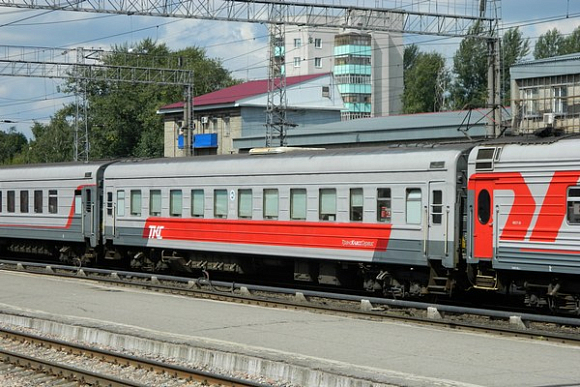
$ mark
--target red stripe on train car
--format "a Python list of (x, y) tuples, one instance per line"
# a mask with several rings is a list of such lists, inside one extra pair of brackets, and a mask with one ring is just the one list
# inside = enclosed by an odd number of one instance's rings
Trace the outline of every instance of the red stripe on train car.
[(389, 242), (391, 231), (391, 224), (338, 223), (291, 221), (204, 219), (155, 218), (149, 218), (146, 222), (142, 237), (148, 239), (160, 239), (185, 241), (283, 246), (307, 248), (317, 248), (350, 249), (376, 251), (386, 251)]

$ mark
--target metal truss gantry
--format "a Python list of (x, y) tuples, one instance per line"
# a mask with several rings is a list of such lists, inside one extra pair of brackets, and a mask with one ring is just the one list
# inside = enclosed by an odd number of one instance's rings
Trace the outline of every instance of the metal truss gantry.
[[(70, 79), (78, 82), (84, 81), (125, 82), (145, 84), (184, 86), (186, 98), (191, 106), (192, 99), (193, 71), (176, 69), (143, 67), (115, 66), (102, 64), (102, 58), (110, 52), (100, 50), (80, 48), (68, 49), (48, 47), (14, 46), (0, 45), (0, 76)], [(88, 161), (89, 148), (88, 128), (85, 121), (85, 130), (81, 131), (78, 126), (78, 116), (75, 131), (75, 161), (84, 157)], [(190, 139), (193, 119), (191, 113), (184, 121), (184, 131)], [(77, 90), (75, 94), (77, 98), (77, 108), (79, 107), (81, 90)]]
[[(297, 1), (265, 0), (179, 0), (172, 2), (161, 0), (0, 0), (0, 6), (21, 8), (149, 16), (257, 23), (279, 25), (277, 24), (316, 27), (348, 28), (369, 31), (376, 31), (464, 38), (469, 35), (470, 27), (477, 22), (483, 26), (484, 34), (477, 37), (488, 40), (489, 54), (494, 56), (489, 62), (493, 77), (489, 77), (489, 96), (488, 105), (498, 112), (501, 103), (495, 79), (499, 79), (499, 51), (498, 19), (495, 13), (501, 0), (435, 0), (426, 2), (413, 0), (367, 0), (370, 5), (360, 6), (365, 0), (355, 1), (356, 5), (336, 4), (329, 0), (313, 3)], [(491, 135), (498, 135), (501, 118), (490, 119)], [(281, 140), (285, 135), (285, 124), (283, 119), (278, 119)], [(272, 105), (269, 111), (273, 112), (285, 110), (283, 100), (279, 106)], [(280, 96), (269, 96), (269, 100), (274, 101)], [(274, 120), (270, 115), (269, 122)], [(274, 73), (270, 69), (270, 77)], [(282, 90), (277, 87), (272, 90)]]

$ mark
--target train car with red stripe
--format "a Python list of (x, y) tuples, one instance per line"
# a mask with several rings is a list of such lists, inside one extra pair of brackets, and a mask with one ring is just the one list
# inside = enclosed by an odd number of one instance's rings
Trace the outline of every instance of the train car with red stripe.
[(525, 294), (526, 303), (531, 306), (549, 306), (552, 310), (568, 311), (578, 314), (580, 309), (580, 143), (578, 139), (553, 138), (539, 141), (488, 143), (475, 147), (470, 154), (468, 171), (469, 177), (468, 222), (467, 259), (469, 276), (476, 288), (488, 290)]
[(5, 253), (13, 253), (40, 254), (51, 257), (59, 257), (62, 261), (79, 263), (88, 262), (96, 258), (101, 245), (101, 205), (100, 201), (103, 172), (108, 163), (104, 162), (86, 163), (29, 165), (19, 165), (0, 168), (0, 246)]
[(284, 153), (258, 154), (119, 162), (108, 166), (104, 174), (104, 237), (108, 257), (128, 257), (134, 267), (149, 268), (168, 266), (182, 270), (198, 269), (250, 273), (266, 278), (274, 271), (283, 269), (299, 281), (339, 286), (357, 280), (365, 288), (399, 296), (432, 292), (448, 292), (452, 286), (452, 272), (456, 271), (460, 260), (466, 183), (465, 174), (469, 145), (325, 150), (296, 150)]
[(554, 311), (580, 314), (580, 143), (579, 137), (534, 139), (509, 139), (463, 143), (326, 150), (275, 149), (249, 154), (172, 159), (138, 160), (48, 165), (31, 165), (0, 168), (0, 247), (4, 253), (42, 254), (66, 262), (85, 265), (109, 260), (139, 269), (253, 275), (264, 280), (287, 279), (311, 284), (355, 287), (388, 296), (452, 295), (457, 291), (480, 290), (520, 296), (531, 307), (548, 307)]

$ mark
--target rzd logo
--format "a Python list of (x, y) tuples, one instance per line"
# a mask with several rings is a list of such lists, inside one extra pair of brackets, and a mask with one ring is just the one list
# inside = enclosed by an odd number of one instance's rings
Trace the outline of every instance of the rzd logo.
[(163, 239), (162, 235), (162, 231), (164, 228), (164, 226), (149, 226), (149, 234), (148, 238), (151, 239)]

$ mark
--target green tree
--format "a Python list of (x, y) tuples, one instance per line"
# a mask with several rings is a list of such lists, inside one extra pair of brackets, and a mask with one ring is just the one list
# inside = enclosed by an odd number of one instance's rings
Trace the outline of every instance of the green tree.
[(444, 83), (449, 78), (445, 68), (445, 61), (441, 54), (434, 53), (417, 53), (413, 63), (404, 73), (405, 87), (402, 98), (403, 102), (403, 111), (408, 114), (413, 113), (438, 111), (443, 106), (440, 106), (441, 96), (442, 91), (438, 86), (439, 81)]
[(576, 53), (580, 52), (580, 27), (579, 25), (568, 37), (564, 38), (564, 41), (562, 45), (562, 54), (569, 54)]
[(534, 59), (541, 59), (561, 55), (564, 53), (565, 43), (565, 39), (558, 30), (555, 28), (548, 31), (544, 34), (539, 37), (535, 45), (534, 50)]
[(522, 33), (517, 26), (516, 28), (509, 29), (503, 36), (501, 48), (502, 68), (502, 84), (501, 89), (503, 93), (502, 103), (509, 106), (511, 93), (510, 75), (509, 68), (519, 62), (530, 53), (529, 38), (524, 38)]
[(25, 150), (28, 146), (28, 141), (26, 137), (21, 133), (16, 131), (16, 127), (11, 127), (8, 132), (0, 131), (0, 164), (11, 164), (18, 160), (17, 156)]
[(71, 161), (74, 155), (73, 153), (74, 149), (73, 142), (75, 126), (74, 121), (76, 107), (73, 105), (67, 105), (53, 116), (48, 124), (43, 124), (36, 122), (32, 127), (32, 131), (34, 138), (28, 145), (28, 149), (24, 149), (18, 157), (20, 163), (50, 163), (67, 161)]
[(487, 44), (486, 39), (482, 38), (484, 30), (481, 23), (476, 23), (468, 30), (468, 36), (461, 41), (460, 45), (453, 58), (453, 72), (455, 76), (450, 92), (451, 96), (452, 108), (461, 109), (468, 107), (482, 107), (486, 105), (487, 91), (487, 69), (488, 65)]

